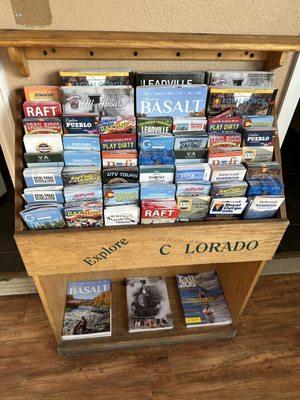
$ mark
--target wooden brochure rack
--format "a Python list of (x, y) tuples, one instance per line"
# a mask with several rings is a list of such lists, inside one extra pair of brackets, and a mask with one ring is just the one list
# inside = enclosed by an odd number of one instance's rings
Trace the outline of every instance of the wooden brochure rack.
[[(22, 205), (23, 180), (22, 176), (23, 166), (21, 98), (17, 95), (16, 120), (16, 227), (15, 238), (28, 273), (34, 280), (58, 344), (59, 353), (65, 354), (167, 344), (205, 339), (210, 340), (233, 337), (236, 331), (236, 326), (266, 261), (272, 258), (288, 225), (284, 205), (280, 210), (278, 218), (267, 220), (182, 223), (168, 225), (123, 227), (117, 228), (61, 229), (50, 231), (28, 231), (19, 216)], [(181, 34), (101, 32), (27, 31), (2, 31), (0, 37), (0, 46), (7, 47), (9, 56), (24, 77), (29, 75), (27, 59), (152, 59), (201, 60), (263, 60), (266, 69), (273, 69), (281, 66), (288, 51), (300, 51), (300, 41), (298, 37)], [(112, 308), (113, 321), (111, 338), (61, 342), (61, 331), (67, 282), (71, 280), (84, 280), (102, 277), (112, 278), (113, 303)], [(174, 277), (175, 273), (216, 269), (234, 322), (229, 326), (186, 329)], [(128, 333), (125, 289), (122, 282), (127, 276), (162, 275), (168, 277), (168, 289), (174, 321), (174, 330), (139, 333)], [(275, 159), (280, 162), (280, 153), (277, 139), (275, 154)]]

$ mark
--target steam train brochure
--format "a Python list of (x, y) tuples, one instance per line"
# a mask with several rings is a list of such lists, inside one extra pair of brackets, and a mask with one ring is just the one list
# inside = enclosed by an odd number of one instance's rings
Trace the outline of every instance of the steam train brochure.
[(129, 332), (139, 332), (151, 330), (172, 329), (173, 327), (173, 320), (169, 300), (166, 281), (164, 277), (135, 277), (126, 279), (126, 291), (128, 316)]

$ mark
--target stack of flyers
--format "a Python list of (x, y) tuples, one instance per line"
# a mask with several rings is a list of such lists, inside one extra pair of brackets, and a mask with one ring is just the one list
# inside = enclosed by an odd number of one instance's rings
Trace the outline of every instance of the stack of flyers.
[(30, 204), (33, 203), (45, 203), (52, 202), (63, 203), (64, 201), (63, 190), (63, 186), (39, 186), (37, 187), (25, 188), (22, 196), (26, 202), (26, 203)]
[(22, 122), (24, 129), (26, 135), (35, 134), (62, 134), (62, 128), (61, 119), (58, 117), (55, 117), (51, 118), (23, 118)]
[(141, 184), (140, 191), (140, 195), (141, 201), (143, 200), (154, 199), (175, 199), (176, 185), (171, 183), (170, 184), (158, 183), (151, 183), (149, 184)]
[(207, 161), (207, 153), (208, 153), (207, 149), (201, 149), (197, 150), (176, 150), (174, 151), (175, 159), (175, 165), (193, 164), (198, 163), (206, 163)]
[(102, 154), (103, 168), (112, 167), (136, 167), (137, 163), (138, 155), (136, 150), (125, 151), (119, 150), (115, 150), (113, 151), (102, 151)]
[(141, 200), (141, 223), (144, 224), (170, 223), (174, 223), (179, 216), (179, 210), (176, 203), (175, 199), (167, 199), (163, 200)]
[(96, 69), (81, 69), (77, 70), (66, 70), (58, 71), (62, 82), (62, 85), (67, 86), (107, 86), (130, 85), (132, 82), (132, 71), (108, 71)]
[(99, 151), (71, 151), (67, 150), (69, 151), (64, 151), (64, 161), (66, 166), (96, 166), (100, 168), (101, 166), (101, 156)]
[(62, 167), (46, 167), (44, 168), (24, 168), (23, 174), (27, 188), (28, 187), (55, 185), (63, 185), (62, 176)]
[(176, 165), (175, 179), (176, 183), (196, 182), (203, 181), (209, 181), (210, 179), (211, 169), (208, 163), (200, 163), (198, 164), (180, 165)]
[(64, 209), (64, 215), (67, 226), (71, 228), (98, 227), (103, 226), (103, 207), (102, 200), (98, 201), (87, 201), (75, 203), (68, 205)]
[(248, 191), (247, 193), (248, 197), (262, 195), (278, 195), (282, 194), (284, 188), (279, 178), (270, 177), (270, 178), (265, 179), (253, 180), (253, 179), (248, 181)]
[(102, 176), (103, 174), (103, 184), (112, 184), (133, 183), (138, 183), (139, 181), (139, 176), (138, 167), (108, 167), (103, 170)]
[(64, 134), (99, 134), (99, 130), (98, 126), (99, 122), (99, 118), (97, 114), (87, 113), (85, 114), (63, 114), (61, 118), (62, 120)]
[(211, 87), (207, 107), (207, 113), (208, 117), (220, 115), (227, 110), (229, 114), (228, 116), (259, 115), (267, 115), (271, 114), (275, 101), (277, 90), (270, 88), (236, 87)]
[(275, 142), (275, 138), (277, 130), (274, 128), (249, 128), (243, 130), (243, 146), (247, 147), (247, 146), (251, 147), (252, 146), (274, 146)]
[(140, 174), (139, 181), (141, 184), (148, 183), (173, 183), (174, 179), (174, 166), (172, 165), (160, 165), (156, 166), (148, 165), (141, 165), (140, 168)]
[(62, 174), (62, 178), (64, 186), (75, 185), (90, 185), (101, 184), (101, 171), (99, 167), (89, 167), (83, 166), (81, 167), (64, 167)]
[(203, 84), (205, 81), (205, 72), (145, 72), (141, 73), (136, 73), (136, 86), (167, 85), (180, 85)]
[(274, 72), (260, 71), (209, 71), (207, 78), (208, 84), (212, 86), (241, 87), (271, 87), (273, 82), (274, 76)]
[(252, 146), (248, 147), (243, 147), (242, 156), (242, 161), (245, 162), (268, 162), (272, 161), (273, 155), (274, 146), (259, 146), (253, 147), (255, 146)]
[(99, 137), (98, 135), (86, 134), (66, 134), (68, 135), (63, 135), (63, 144), (64, 150), (75, 151), (100, 151), (100, 144)]
[(173, 119), (173, 132), (184, 131), (204, 131), (204, 133), (206, 129), (207, 121), (205, 117), (184, 117), (174, 116)]
[(32, 118), (48, 117), (52, 118), (53, 117), (60, 117), (62, 113), (61, 103), (56, 101), (25, 101), (23, 104), (23, 109), (25, 118), (27, 118), (34, 117)]
[(248, 204), (244, 215), (244, 219), (253, 219), (268, 218), (272, 218), (280, 207), (284, 200), (284, 196), (256, 196), (253, 198), (248, 199)]
[(99, 124), (99, 130), (101, 134), (120, 133), (135, 133), (136, 131), (136, 118), (133, 116), (117, 116), (113, 117), (102, 117)]
[(140, 133), (139, 136), (139, 147), (141, 151), (141, 152), (156, 151), (172, 151), (174, 148), (174, 138), (172, 134), (171, 133), (159, 134)]
[(79, 185), (75, 184), (73, 185), (65, 186), (63, 191), (64, 193), (65, 202), (68, 203), (80, 202), (85, 201), (102, 201), (102, 189), (101, 185), (97, 184), (92, 185), (88, 184), (84, 185)]
[(242, 116), (242, 126), (245, 128), (269, 128), (273, 127), (274, 120), (274, 116), (272, 115), (261, 116), (257, 115), (249, 115), (247, 116)]
[(209, 134), (209, 140), (208, 147), (212, 148), (215, 147), (240, 147), (241, 145), (242, 135), (240, 132), (232, 133), (219, 133), (215, 132)]
[(279, 177), (281, 172), (280, 165), (279, 163), (275, 161), (270, 161), (272, 162), (249, 162), (245, 163), (246, 168), (247, 168), (246, 178), (247, 180), (256, 179), (254, 180), (263, 179), (268, 179), (271, 177)]
[(180, 213), (178, 219), (180, 221), (195, 221), (206, 220), (208, 214), (210, 202), (210, 196), (177, 196), (176, 201), (177, 199), (177, 205), (180, 210)]
[(46, 154), (32, 153), (25, 153), (24, 156), (27, 166), (27, 167), (31, 168), (42, 167), (60, 167), (64, 166), (64, 158), (63, 153), (50, 153)]
[(195, 85), (167, 86), (154, 85), (156, 86), (138, 86), (136, 89), (136, 112), (138, 117), (179, 116), (186, 117), (190, 116), (195, 117), (205, 116), (205, 109), (208, 87), (203, 84), (199, 84)]
[(211, 191), (211, 183), (207, 181), (203, 181), (205, 182), (199, 182), (191, 183), (187, 184), (181, 183), (177, 185), (176, 196), (177, 197), (181, 197), (202, 196), (209, 196)]
[(59, 102), (60, 100), (59, 86), (50, 86), (52, 85), (47, 86), (43, 85), (44, 86), (26, 86), (24, 87), (24, 91), (25, 97), (27, 101), (55, 101)]
[(240, 117), (217, 117), (215, 118), (210, 118), (209, 117), (207, 130), (208, 134), (214, 133), (225, 134), (233, 134), (237, 132), (240, 128), (242, 123), (242, 118)]
[(27, 153), (36, 153), (43, 154), (56, 153), (60, 153), (63, 151), (62, 138), (61, 134), (56, 134), (43, 134), (25, 135), (23, 138), (25, 149)]
[(31, 207), (25, 207), (25, 210), (21, 211), (20, 214), (23, 219), (27, 225), (29, 229), (56, 229), (65, 227), (65, 222), (62, 213), (62, 205), (53, 203), (54, 204), (45, 205), (41, 206), (31, 205)]
[(242, 160), (243, 153), (243, 149), (240, 147), (210, 147), (208, 158), (208, 163), (212, 165), (218, 165), (237, 164), (241, 164)]
[(174, 150), (194, 150), (205, 149), (207, 146), (208, 139), (208, 135), (204, 132), (198, 131), (179, 131), (174, 133)]
[(103, 184), (104, 206), (106, 207), (110, 206), (133, 205), (138, 205), (139, 197), (139, 183), (133, 183), (131, 184), (127, 183), (119, 184), (115, 183), (110, 185), (108, 184)]
[(156, 151), (150, 152), (152, 151), (148, 151), (146, 152), (140, 152), (139, 157), (139, 164), (142, 165), (174, 165), (175, 161), (174, 151)]
[(95, 87), (87, 86), (62, 86), (61, 91), (63, 108), (64, 114), (91, 113), (95, 113), (102, 117), (107, 116), (111, 117), (120, 116), (134, 116), (134, 89), (130, 86), (99, 86)]
[(213, 182), (212, 184), (211, 197), (216, 198), (240, 197), (244, 197), (246, 194), (247, 189), (248, 185), (245, 181), (230, 181), (228, 182)]
[(120, 206), (108, 207), (104, 209), (104, 216), (105, 226), (131, 225), (137, 225), (140, 220), (140, 208), (135, 205), (127, 205), (125, 206)]
[(102, 134), (100, 139), (101, 141), (101, 146), (102, 150), (135, 150), (137, 146), (136, 143), (136, 134), (134, 133), (108, 133), (106, 134)]
[(210, 207), (210, 218), (217, 219), (223, 219), (238, 218), (242, 213), (246, 206), (247, 202), (247, 197), (229, 197), (227, 198), (220, 198), (212, 199)]
[(234, 181), (241, 181), (244, 179), (246, 172), (246, 168), (241, 164), (236, 165), (230, 164), (226, 165), (212, 165), (211, 168), (212, 172), (211, 175), (211, 182), (222, 182), (227, 181), (225, 182)]
[(171, 117), (145, 117), (143, 118), (141, 117), (137, 119), (137, 132), (140, 133), (161, 134), (168, 133), (172, 133), (173, 129), (173, 118)]

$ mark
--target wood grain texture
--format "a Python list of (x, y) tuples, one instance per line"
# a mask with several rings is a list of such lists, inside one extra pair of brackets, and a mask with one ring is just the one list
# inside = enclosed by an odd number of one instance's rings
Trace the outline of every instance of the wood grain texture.
[(23, 77), (27, 77), (30, 76), (29, 68), (28, 63), (26, 57), (25, 59), (24, 49), (19, 47), (7, 47), (7, 51), (10, 59), (15, 65), (20, 73)]
[[(288, 220), (280, 220), (272, 219), (259, 221), (220, 221), (197, 223), (182, 223), (166, 225), (139, 226), (118, 228), (65, 229), (49, 231), (24, 231), (15, 233), (15, 239), (29, 275), (41, 275), (135, 268), (141, 268), (182, 265), (268, 260), (272, 258), (278, 246), (288, 224)], [(233, 251), (216, 251), (211, 243), (222, 243), (220, 249), (228, 242), (232, 243), (230, 248), (234, 249), (235, 243), (251, 243), (248, 250), (240, 244), (241, 250)], [(115, 244), (123, 241), (127, 242), (119, 248)], [(254, 248), (256, 241), (258, 246)]]
[(297, 316), (300, 312), (300, 275), (290, 275), (261, 277), (241, 319), (238, 333), (234, 340), (183, 344), (124, 351), (83, 355), (73, 358), (61, 357), (57, 354), (55, 342), (51, 334), (51, 329), (38, 296), (18, 296), (0, 299), (0, 350), (1, 400), (82, 400), (88, 396), (88, 400), (141, 400), (198, 400), (204, 398), (208, 400), (230, 400), (234, 399), (259, 400), (265, 399), (280, 400), (298, 400), (300, 391), (300, 377), (299, 322)]
[(184, 33), (123, 32), (79, 31), (32, 30), (0, 30), (0, 46), (5, 47), (41, 47), (45, 46), (54, 47), (86, 47), (113, 48), (174, 49), (207, 50), (231, 50), (260, 51), (300, 51), (300, 36), (264, 35), (247, 35)]
[(262, 61), (267, 59), (268, 53), (264, 51), (237, 51), (199, 50), (179, 49), (165, 49), (125, 48), (99, 48), (94, 46), (85, 48), (63, 47), (45, 47), (29, 47), (24, 49), (25, 55), (27, 59), (38, 59), (42, 60), (53, 59), (67, 59), (112, 60), (116, 59), (121, 60), (192, 60), (207, 60), (230, 61)]

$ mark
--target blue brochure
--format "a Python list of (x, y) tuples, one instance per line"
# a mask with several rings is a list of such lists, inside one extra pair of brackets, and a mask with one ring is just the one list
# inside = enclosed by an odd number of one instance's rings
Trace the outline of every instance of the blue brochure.
[(63, 138), (63, 142), (64, 150), (83, 151), (100, 151), (100, 143), (99, 136), (97, 135), (83, 135), (75, 134), (73, 135), (64, 135)]
[(174, 199), (176, 190), (176, 185), (174, 184), (164, 184), (166, 183), (158, 184), (151, 183), (149, 184), (141, 184), (141, 191), (140, 189), (141, 195), (140, 193), (141, 200), (150, 199)]
[(101, 166), (101, 159), (100, 152), (92, 151), (64, 151), (64, 157), (65, 165), (68, 166)]

